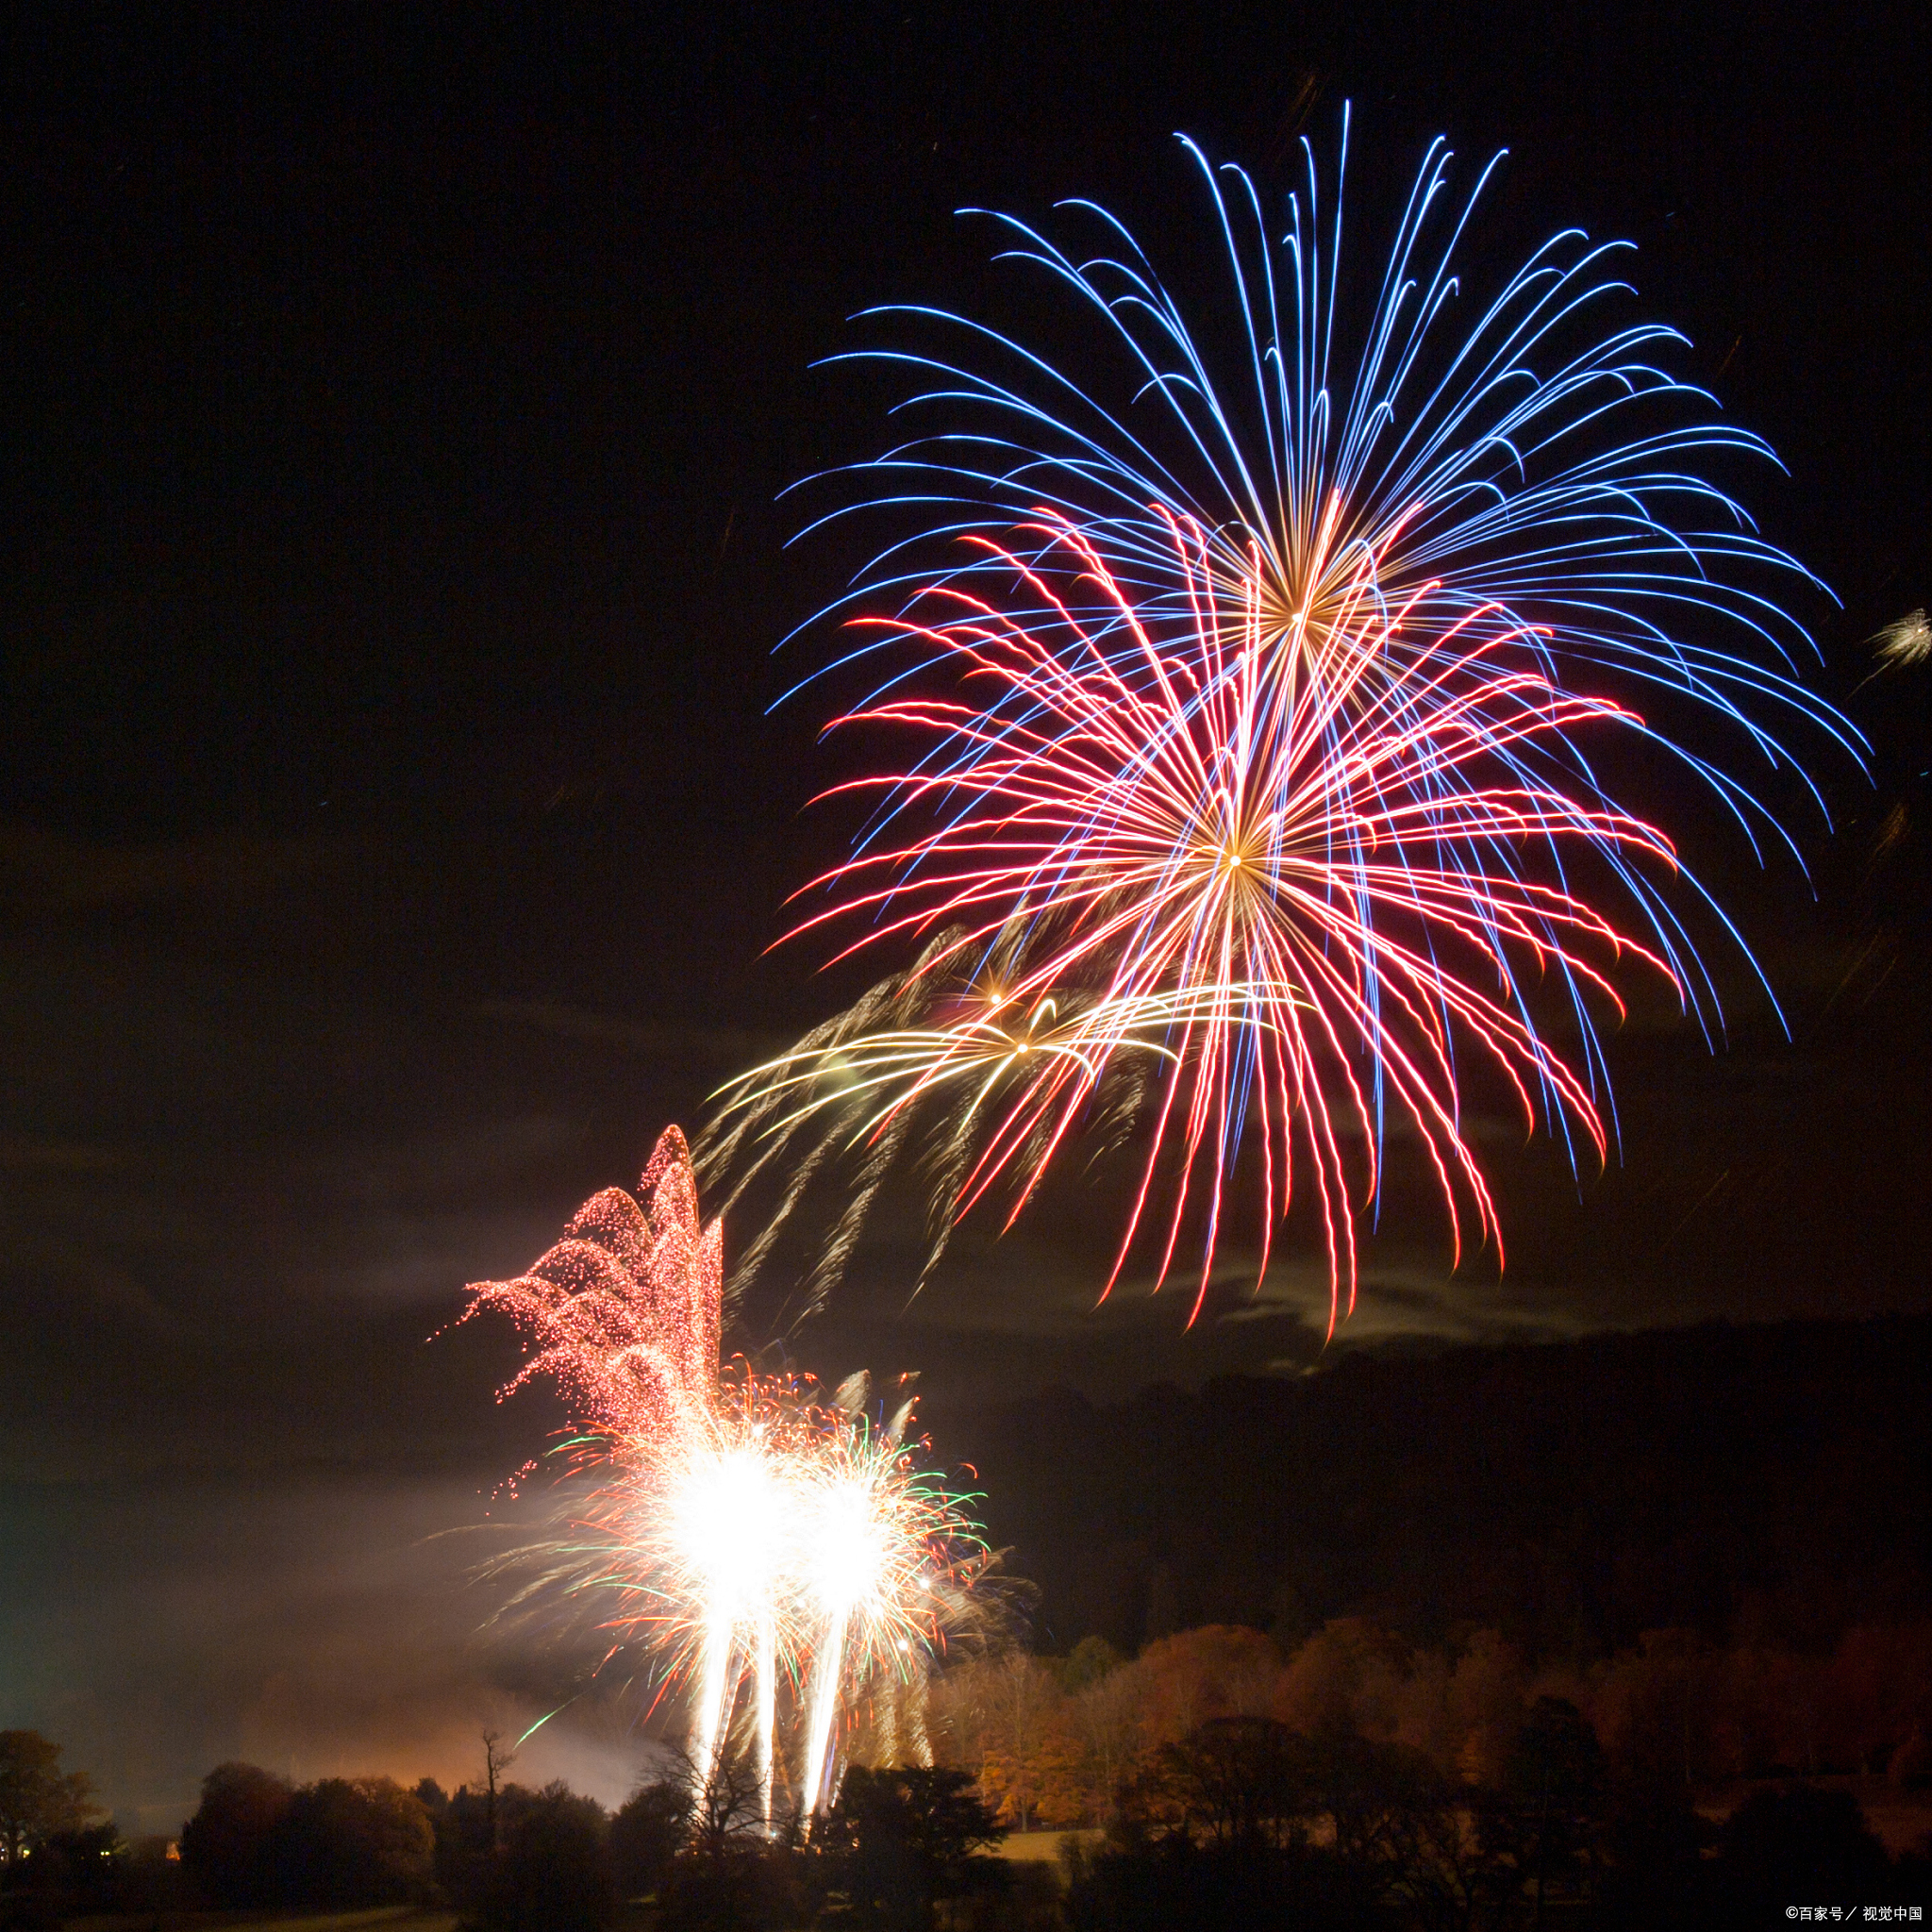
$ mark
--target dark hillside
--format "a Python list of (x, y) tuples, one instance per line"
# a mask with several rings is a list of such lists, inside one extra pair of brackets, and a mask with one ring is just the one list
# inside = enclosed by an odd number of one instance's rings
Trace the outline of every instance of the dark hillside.
[(1174, 1626), (1221, 1620), (1275, 1627), (1286, 1637), (1332, 1616), (1360, 1613), (1424, 1641), (1470, 1624), (1495, 1625), (1543, 1657), (1596, 1656), (1665, 1625), (1824, 1647), (1853, 1623), (1920, 1610), (1932, 1593), (1931, 1319), (1893, 1316), (1870, 1322), (1707, 1326), (1601, 1336), (1565, 1344), (1461, 1349), (1424, 1357), (1346, 1352), (1299, 1381), (1226, 1378), (1191, 1394), (1165, 1386), (1110, 1407), (1060, 1391), (947, 1425), (945, 1436), (973, 1443), (995, 1541), (1014, 1546), (1010, 1566), (1041, 1586), (1039, 1643), (1058, 1650), (1094, 1631), (1127, 1649)]

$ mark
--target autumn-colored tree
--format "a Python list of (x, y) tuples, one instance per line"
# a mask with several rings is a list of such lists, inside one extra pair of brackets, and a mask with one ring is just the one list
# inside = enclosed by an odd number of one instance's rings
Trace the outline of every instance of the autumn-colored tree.
[[(1423, 1754), (1454, 1795), (1411, 1809), (1411, 1835), (1450, 1857), (1443, 1806), (1471, 1822), (1489, 1806), (1517, 1817), (1523, 1803), (1510, 1790), (1525, 1730), (1540, 1701), (1573, 1707), (1599, 1739), (1639, 1861), (1696, 1857), (1694, 1814), (1718, 1785), (1769, 1774), (1894, 1770), (1900, 1782), (1925, 1779), (1932, 1734), (1932, 1620), (1854, 1626), (1828, 1657), (1790, 1651), (1763, 1635), (1728, 1651), (1688, 1630), (1649, 1631), (1632, 1648), (1594, 1663), (1532, 1659), (1496, 1630), (1477, 1629), (1452, 1652), (1415, 1649), (1363, 1618), (1328, 1623), (1281, 1662), (1271, 1640), (1253, 1630), (1223, 1625), (1175, 1633), (1126, 1663), (1097, 1643), (1082, 1645), (1062, 1665), (1016, 1654), (955, 1668), (932, 1685), (933, 1736), (942, 1760), (971, 1773), (1004, 1822), (1020, 1828), (1116, 1822), (1120, 1789), (1148, 1770), (1161, 1748), (1223, 1719), (1265, 1715), (1316, 1742), (1357, 1740)], [(1495, 1840), (1496, 1859), (1515, 1856)]]
[(978, 1784), (1000, 1824), (1018, 1830), (1066, 1828), (1080, 1824), (1089, 1814), (1091, 1800), (1085, 1774), (1085, 1755), (1072, 1724), (1068, 1700), (1060, 1699), (1045, 1711), (1028, 1732), (1024, 1749), (991, 1747), (980, 1765)]
[(1493, 1630), (1478, 1630), (1470, 1637), (1451, 1674), (1446, 1690), (1446, 1711), (1453, 1746), (1452, 1768), (1464, 1782), (1492, 1788), (1501, 1783), (1524, 1720), (1528, 1673), (1520, 1650)]
[(955, 1665), (933, 1681), (928, 1696), (927, 1720), (933, 1755), (938, 1765), (968, 1770), (975, 1775), (988, 1745), (987, 1733), (990, 1721), (982, 1686), (991, 1663), (982, 1657)]
[(1357, 1617), (1332, 1620), (1306, 1642), (1280, 1675), (1273, 1704), (1273, 1714), (1297, 1730), (1309, 1735), (1353, 1733), (1391, 1740), (1399, 1729), (1400, 1691), (1407, 1674), (1406, 1649), (1393, 1636)]
[(1175, 1741), (1217, 1719), (1265, 1715), (1274, 1700), (1282, 1667), (1278, 1651), (1263, 1633), (1237, 1625), (1210, 1625), (1180, 1632), (1147, 1646), (1137, 1663), (1145, 1700), (1145, 1725), (1150, 1744)]
[(1758, 1777), (1779, 1771), (1817, 1772), (1825, 1700), (1823, 1661), (1772, 1644), (1756, 1643), (1728, 1652), (1719, 1662), (1716, 1673), (1713, 1745), (1719, 1771), (1728, 1778)]
[(1459, 1742), (1449, 1707), (1454, 1667), (1450, 1658), (1439, 1650), (1417, 1651), (1409, 1659), (1407, 1673), (1394, 1690), (1395, 1741), (1420, 1752), (1443, 1770), (1453, 1770)]
[(867, 1696), (851, 1714), (841, 1752), (847, 1763), (883, 1769), (902, 1765), (931, 1766), (934, 1755), (929, 1727), (929, 1683), (924, 1673), (914, 1673), (903, 1680), (891, 1674), (874, 1682)]
[(101, 1815), (89, 1776), (81, 1773), (60, 1773), (61, 1747), (34, 1730), (0, 1730), (0, 1868), (9, 1868), (56, 1834), (80, 1830)]
[(1834, 1769), (1869, 1773), (1882, 1770), (1893, 1753), (1916, 1726), (1932, 1725), (1932, 1622), (1860, 1624), (1845, 1632), (1824, 1672), (1825, 1752)]
[(977, 1661), (949, 1674), (934, 1703), (934, 1716), (943, 1722), (949, 1761), (973, 1774), (1002, 1823), (1025, 1830), (1037, 1824), (1076, 1824), (1086, 1808), (1080, 1750), (1073, 1732), (1068, 1702), (1052, 1666), (1016, 1650), (1003, 1657)]
[(1595, 1673), (1591, 1700), (1596, 1731), (1627, 1777), (1652, 1795), (1683, 1798), (1715, 1775), (1719, 1760), (1712, 1732), (1719, 1675), (1711, 1651), (1693, 1631), (1656, 1630), (1642, 1633), (1637, 1650), (1621, 1654)]
[(209, 1899), (225, 1907), (269, 1904), (276, 1892), (272, 1853), (275, 1835), (293, 1801), (293, 1786), (278, 1775), (252, 1764), (231, 1760), (216, 1767), (202, 1781), (200, 1807), (183, 1827), (180, 1842), (181, 1857)]
[(1072, 1699), (1074, 1730), (1084, 1751), (1084, 1780), (1090, 1815), (1103, 1821), (1112, 1816), (1119, 1786), (1144, 1764), (1149, 1745), (1143, 1719), (1147, 1674), (1138, 1663), (1111, 1671), (1085, 1684)]

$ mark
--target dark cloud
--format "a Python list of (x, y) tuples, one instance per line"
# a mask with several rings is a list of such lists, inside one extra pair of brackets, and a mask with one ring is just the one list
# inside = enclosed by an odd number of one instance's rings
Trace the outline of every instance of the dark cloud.
[(476, 1564), (536, 1526), (538, 1516), (458, 1481), (404, 1481), (316, 1473), (249, 1483), (183, 1478), (110, 1483), (0, 1484), (0, 1530), (9, 1553), (10, 1588), (0, 1603), (0, 1704), (11, 1721), (45, 1730), (92, 1770), (125, 1831), (175, 1831), (192, 1806), (199, 1772), (239, 1755), (299, 1779), (368, 1771), (456, 1783), (478, 1775), (483, 1727), (515, 1738), (548, 1718), (522, 1749), (515, 1774), (541, 1783), (559, 1774), (614, 1805), (658, 1751), (639, 1727), (646, 1700), (586, 1678), (582, 1645), (548, 1644), (523, 1629), (509, 1644), (491, 1632), (494, 1596), (473, 1578)]

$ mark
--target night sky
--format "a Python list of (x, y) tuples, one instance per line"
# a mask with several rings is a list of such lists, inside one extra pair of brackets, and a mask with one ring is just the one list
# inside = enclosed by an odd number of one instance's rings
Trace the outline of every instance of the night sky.
[[(1634, 239), (1642, 306), (1692, 339), (1683, 365), (1788, 464), (1748, 485), (1764, 525), (1838, 591), (1801, 609), (1824, 653), (1816, 679), (1874, 740), (1873, 775), (1817, 752), (1834, 827), (1791, 803), (1805, 860), (1763, 874), (1699, 811), (1682, 827), (1785, 1003), (1790, 1039), (1733, 963), (1728, 1050), (1645, 1006), (1611, 1044), (1624, 1154), (1579, 1186), (1548, 1145), (1478, 1124), (1512, 1245), (1451, 1275), (1440, 1220), (1399, 1174), (1343, 1346), (1932, 1308), (1923, 1257), (1931, 1187), (1932, 670), (1860, 685), (1875, 628), (1929, 601), (1927, 121), (1922, 62), (1904, 38), (1739, 9), (1272, 8), (1250, 12), (997, 7), (638, 9), (200, 7), (31, 10), (7, 29), (0, 212), (5, 592), (0, 616), (0, 1724), (39, 1724), (93, 1771), (127, 1829), (173, 1828), (216, 1758), (461, 1777), (478, 1722), (541, 1707), (546, 1667), (472, 1637), (489, 1606), (461, 1581), (491, 1489), (558, 1421), (541, 1395), (492, 1406), (514, 1342), (477, 1327), (434, 1341), (470, 1280), (516, 1273), (595, 1188), (631, 1180), (667, 1119), (695, 1124), (711, 1086), (828, 1013), (858, 985), (783, 949), (781, 901), (839, 850), (839, 822), (807, 802), (840, 769), (815, 693), (767, 713), (824, 640), (774, 646), (839, 591), (855, 557), (837, 539), (784, 547), (804, 518), (785, 486), (886, 442), (878, 392), (812, 364), (855, 342), (852, 313), (893, 299), (998, 307), (987, 236), (954, 212), (1091, 194), (1158, 238), (1199, 218), (1176, 128), (1277, 185), (1355, 101), (1354, 232), (1379, 236), (1430, 136), (1446, 133), (1468, 173), (1507, 145), (1488, 271), (1558, 225)], [(891, 1203), (842, 1300), (790, 1344), (809, 1370), (923, 1370), (941, 1457), (970, 1457), (973, 1405), (1061, 1382), (1096, 1395), (1317, 1360), (1326, 1276), (1306, 1250), (1187, 1334), (1185, 1300), (1134, 1292), (1090, 1311), (1108, 1261), (1107, 1203), (1063, 1191), (1003, 1241), (970, 1238), (924, 1300), (901, 1313)], [(593, 1711), (528, 1768), (615, 1795), (637, 1757), (609, 1712)]]

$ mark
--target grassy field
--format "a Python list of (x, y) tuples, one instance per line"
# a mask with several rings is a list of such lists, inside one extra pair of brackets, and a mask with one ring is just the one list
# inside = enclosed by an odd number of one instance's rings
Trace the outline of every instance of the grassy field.
[[(456, 1932), (458, 1915), (451, 1909), (395, 1907), (337, 1913), (166, 1911), (70, 1918), (64, 1922), (63, 1932), (362, 1932), (365, 1927), (388, 1932)], [(610, 1932), (641, 1932), (652, 1923), (649, 1907), (634, 1905), (621, 1907)]]
[(1001, 1855), (1010, 1860), (1024, 1863), (1058, 1861), (1062, 1841), (1071, 1836), (1091, 1845), (1100, 1842), (1105, 1834), (1093, 1829), (1068, 1830), (1057, 1829), (1009, 1833), (999, 1846)]
[(359, 1932), (359, 1928), (394, 1927), (399, 1932), (455, 1932), (458, 1918), (453, 1911), (397, 1907), (330, 1914), (173, 1912), (154, 1914), (93, 1916), (65, 1921), (64, 1932), (203, 1932), (203, 1928), (222, 1928), (222, 1932), (247, 1932), (247, 1928), (275, 1928), (275, 1932)]

